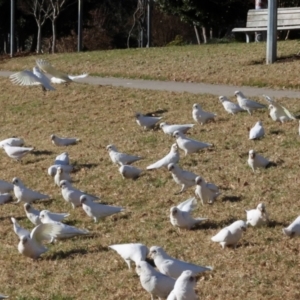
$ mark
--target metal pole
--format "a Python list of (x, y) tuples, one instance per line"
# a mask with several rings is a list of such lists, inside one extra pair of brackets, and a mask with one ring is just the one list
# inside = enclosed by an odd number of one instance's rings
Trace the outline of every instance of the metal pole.
[(152, 15), (152, 0), (148, 0), (147, 3), (147, 47), (151, 47), (151, 37), (152, 39), (151, 33), (152, 35), (151, 31)]
[(269, 0), (268, 11), (268, 18), (267, 39), (267, 43), (266, 60), (266, 64), (271, 64), (275, 62), (276, 61), (277, 53), (277, 0)]
[(82, 51), (82, 4), (83, 0), (78, 0), (78, 45), (77, 50), (78, 52)]
[(11, 0), (11, 16), (10, 33), (10, 56), (13, 57), (14, 55), (14, 26), (15, 20), (14, 22), (15, 16), (15, 0)]

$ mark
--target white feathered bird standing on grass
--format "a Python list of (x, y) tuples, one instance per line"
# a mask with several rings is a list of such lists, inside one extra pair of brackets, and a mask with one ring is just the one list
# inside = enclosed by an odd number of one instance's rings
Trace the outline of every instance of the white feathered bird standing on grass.
[(60, 137), (56, 135), (52, 134), (50, 137), (52, 142), (54, 145), (62, 147), (67, 146), (78, 144), (77, 143), (81, 140), (77, 138), (72, 138)]
[(266, 105), (264, 105), (249, 99), (247, 99), (241, 91), (235, 91), (235, 93), (234, 93), (237, 99), (239, 106), (244, 110), (245, 110), (251, 115), (253, 110), (259, 109), (266, 108)]
[(216, 114), (209, 112), (204, 111), (200, 105), (201, 104), (193, 104), (192, 116), (195, 121), (196, 122), (202, 125), (208, 122), (209, 121), (215, 121)]
[(179, 161), (180, 157), (178, 146), (176, 143), (172, 144), (172, 145), (169, 153), (161, 159), (154, 163), (146, 167), (148, 168), (145, 169), (149, 170), (158, 169), (163, 167), (167, 167), (170, 163), (175, 163), (176, 165)]
[(287, 109), (283, 106), (279, 104), (279, 103), (272, 99), (268, 96), (267, 95), (263, 95), (263, 96), (267, 102), (268, 100), (270, 113), (269, 114), (273, 121), (277, 121), (283, 123), (289, 121), (296, 120), (295, 116)]
[(88, 76), (88, 74), (83, 74), (75, 76), (73, 75), (69, 75), (65, 73), (55, 69), (49, 62), (43, 59), (38, 59), (37, 58), (36, 63), (38, 66), (43, 72), (52, 76), (51, 78), (51, 82), (56, 84), (69, 83), (73, 82), (78, 79), (84, 78)]
[(149, 249), (144, 245), (140, 243), (129, 243), (127, 244), (116, 244), (108, 246), (110, 248), (117, 252), (124, 260), (128, 266), (129, 269), (131, 269), (131, 264), (132, 260), (137, 266), (137, 263), (141, 261), (145, 261), (149, 252)]
[(124, 165), (129, 165), (139, 160), (143, 159), (143, 157), (132, 155), (130, 155), (125, 153), (119, 152), (116, 146), (112, 144), (108, 145), (106, 148), (107, 152), (108, 151), (111, 161), (115, 164), (117, 164), (121, 166)]
[(51, 243), (62, 231), (62, 227), (54, 223), (40, 224), (35, 227), (31, 232), (21, 227), (17, 222), (15, 218), (11, 218), (13, 226), (15, 232), (18, 236), (20, 240), (18, 246), (18, 251), (25, 256), (30, 258), (35, 259), (39, 258), (41, 254), (45, 253), (48, 249), (43, 245), (43, 242)]
[(89, 217), (93, 218), (95, 223), (96, 223), (100, 220), (99, 219), (107, 217), (112, 215), (118, 213), (125, 211), (125, 209), (121, 207), (106, 205), (100, 203), (96, 203), (91, 200), (90, 197), (86, 196), (87, 195), (82, 195), (80, 198), (80, 202), (82, 206), (83, 209)]
[(66, 201), (70, 203), (74, 209), (81, 206), (80, 199), (80, 198), (82, 195), (86, 195), (93, 200), (95, 200), (99, 199), (98, 197), (91, 195), (88, 194), (80, 190), (79, 190), (72, 186), (72, 185), (69, 181), (65, 180), (62, 180), (60, 183), (61, 192), (64, 199)]
[(205, 143), (203, 142), (188, 138), (181, 132), (179, 131), (175, 131), (172, 136), (176, 138), (176, 142), (179, 148), (183, 150), (185, 153), (185, 157), (187, 154), (191, 154), (199, 151), (199, 150), (213, 146), (212, 144)]
[(251, 140), (260, 139), (260, 138), (264, 137), (265, 133), (264, 128), (262, 122), (263, 121), (259, 121), (250, 129), (249, 134), (249, 139)]
[(123, 178), (126, 179), (130, 179), (135, 180), (137, 179), (141, 176), (142, 170), (136, 167), (129, 165), (122, 165), (119, 167), (119, 171)]
[(246, 224), (255, 227), (260, 226), (266, 224), (269, 220), (268, 214), (264, 203), (259, 203), (256, 208), (256, 209), (249, 210), (245, 210), (246, 214), (247, 220)]
[(161, 122), (159, 126), (165, 134), (172, 136), (175, 131), (179, 131), (185, 134), (192, 128), (193, 128), (194, 124), (169, 124), (165, 122)]
[(154, 300), (154, 297), (159, 297), (159, 299), (166, 299), (174, 287), (175, 281), (174, 279), (161, 273), (157, 271), (149, 264), (145, 261), (139, 261), (136, 266), (136, 272), (140, 278), (140, 282), (142, 286), (146, 291), (150, 293), (152, 300)]
[(152, 259), (154, 259), (154, 262), (156, 266), (160, 272), (175, 279), (179, 277), (183, 271), (188, 270), (192, 271), (195, 275), (203, 272), (212, 270), (213, 268), (209, 266), (201, 266), (190, 263), (180, 260), (174, 258), (170, 256), (166, 253), (162, 247), (156, 246), (152, 246), (149, 250), (149, 254)]
[(196, 208), (197, 204), (197, 199), (195, 198), (190, 198), (185, 201), (181, 203), (176, 206), (171, 207), (170, 212), (170, 221), (172, 225), (181, 229), (181, 228), (186, 229), (190, 229), (196, 225), (207, 219), (208, 218), (193, 218), (191, 215), (192, 210)]
[(197, 176), (195, 179), (196, 188), (195, 191), (195, 195), (199, 197), (203, 206), (205, 202), (206, 203), (213, 204), (213, 203), (217, 197), (221, 194), (219, 191), (219, 189), (215, 184), (207, 182), (200, 176)]
[(42, 201), (46, 201), (50, 199), (50, 197), (49, 196), (35, 191), (28, 188), (24, 185), (20, 179), (15, 177), (16, 178), (13, 178), (12, 182), (14, 186), (14, 192), (16, 199), (17, 197), (17, 202), (15, 203), (19, 203), (22, 201), (26, 203), (30, 203), (37, 200)]
[(15, 159), (16, 161), (20, 161), (23, 157), (34, 150), (34, 148), (32, 147), (25, 147), (11, 146), (7, 144), (4, 144), (2, 147), (6, 153), (9, 157)]
[(140, 113), (136, 113), (135, 116), (137, 124), (142, 127), (146, 130), (149, 130), (154, 128), (155, 124), (161, 120), (163, 118), (161, 117), (147, 116)]
[(264, 157), (258, 154), (252, 149), (248, 151), (250, 152), (249, 153), (248, 159), (247, 161), (254, 173), (257, 168), (266, 168), (270, 163), (270, 161)]
[(239, 105), (235, 103), (230, 101), (227, 97), (223, 96), (221, 96), (220, 95), (219, 100), (222, 104), (224, 108), (228, 113), (233, 115), (238, 113), (239, 112), (243, 111), (243, 110)]
[(169, 295), (167, 299), (168, 300), (197, 300), (199, 299), (197, 295), (194, 290), (196, 286), (197, 280), (192, 271), (188, 270), (182, 272), (182, 274), (178, 277), (176, 281), (173, 289)]
[(171, 172), (172, 176), (174, 181), (182, 187), (180, 191), (174, 194), (179, 194), (183, 192), (189, 187), (191, 187), (195, 185), (195, 180), (197, 176), (197, 175), (189, 171), (184, 170), (180, 168), (177, 164), (172, 163), (168, 165), (168, 171)]
[(230, 225), (222, 229), (214, 236), (210, 239), (214, 242), (219, 242), (223, 249), (227, 246), (233, 246), (235, 249), (237, 245), (242, 236), (242, 231), (246, 231), (247, 225), (243, 220), (239, 220), (234, 222)]
[(58, 185), (56, 186), (60, 187), (60, 182), (63, 180), (65, 180), (69, 182), (72, 182), (72, 179), (69, 173), (64, 171), (64, 170), (60, 165), (57, 169), (56, 173), (54, 177), (54, 181), (55, 185)]

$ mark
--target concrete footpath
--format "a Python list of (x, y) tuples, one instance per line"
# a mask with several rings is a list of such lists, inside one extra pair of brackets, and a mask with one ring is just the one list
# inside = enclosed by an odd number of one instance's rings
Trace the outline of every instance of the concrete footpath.
[[(218, 96), (223, 95), (231, 97), (234, 96), (234, 92), (238, 90), (242, 91), (247, 96), (261, 96), (264, 94), (276, 98), (288, 97), (289, 98), (300, 98), (300, 91), (294, 90), (276, 90), (265, 88), (261, 88), (242, 86), (219, 85), (200, 83), (191, 83), (168, 81), (144, 80), (103, 77), (96, 77), (90, 76), (79, 81), (81, 82), (96, 85), (107, 85), (117, 87), (121, 87), (141, 89), (156, 90), (162, 91), (185, 92), (196, 94), (212, 94)], [(15, 72), (0, 71), (0, 76), (7, 77)]]

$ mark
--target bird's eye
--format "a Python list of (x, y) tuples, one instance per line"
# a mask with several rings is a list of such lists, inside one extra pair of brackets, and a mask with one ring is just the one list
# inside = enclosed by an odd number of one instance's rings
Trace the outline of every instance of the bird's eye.
[(154, 253), (157, 253), (157, 251), (155, 250), (151, 251)]
[(44, 218), (44, 215), (43, 214), (39, 217)]

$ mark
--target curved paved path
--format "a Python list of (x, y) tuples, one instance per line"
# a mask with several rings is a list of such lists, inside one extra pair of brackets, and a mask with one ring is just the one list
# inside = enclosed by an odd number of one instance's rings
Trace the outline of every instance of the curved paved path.
[[(275, 90), (266, 88), (262, 88), (242, 86), (219, 85), (200, 83), (191, 83), (168, 81), (145, 80), (133, 79), (114, 78), (106, 77), (96, 77), (90, 76), (79, 81), (81, 82), (97, 85), (108, 85), (118, 87), (122, 87), (142, 89), (157, 90), (166, 91), (183, 92), (187, 92), (197, 94), (212, 94), (218, 96), (222, 95), (229, 96), (233, 96), (235, 90), (240, 90), (247, 96), (261, 96), (265, 94), (271, 97), (282, 98), (280, 97), (296, 98), (300, 98), (300, 91), (294, 90)], [(13, 72), (4, 71), (0, 71), (0, 76), (9, 77)]]

